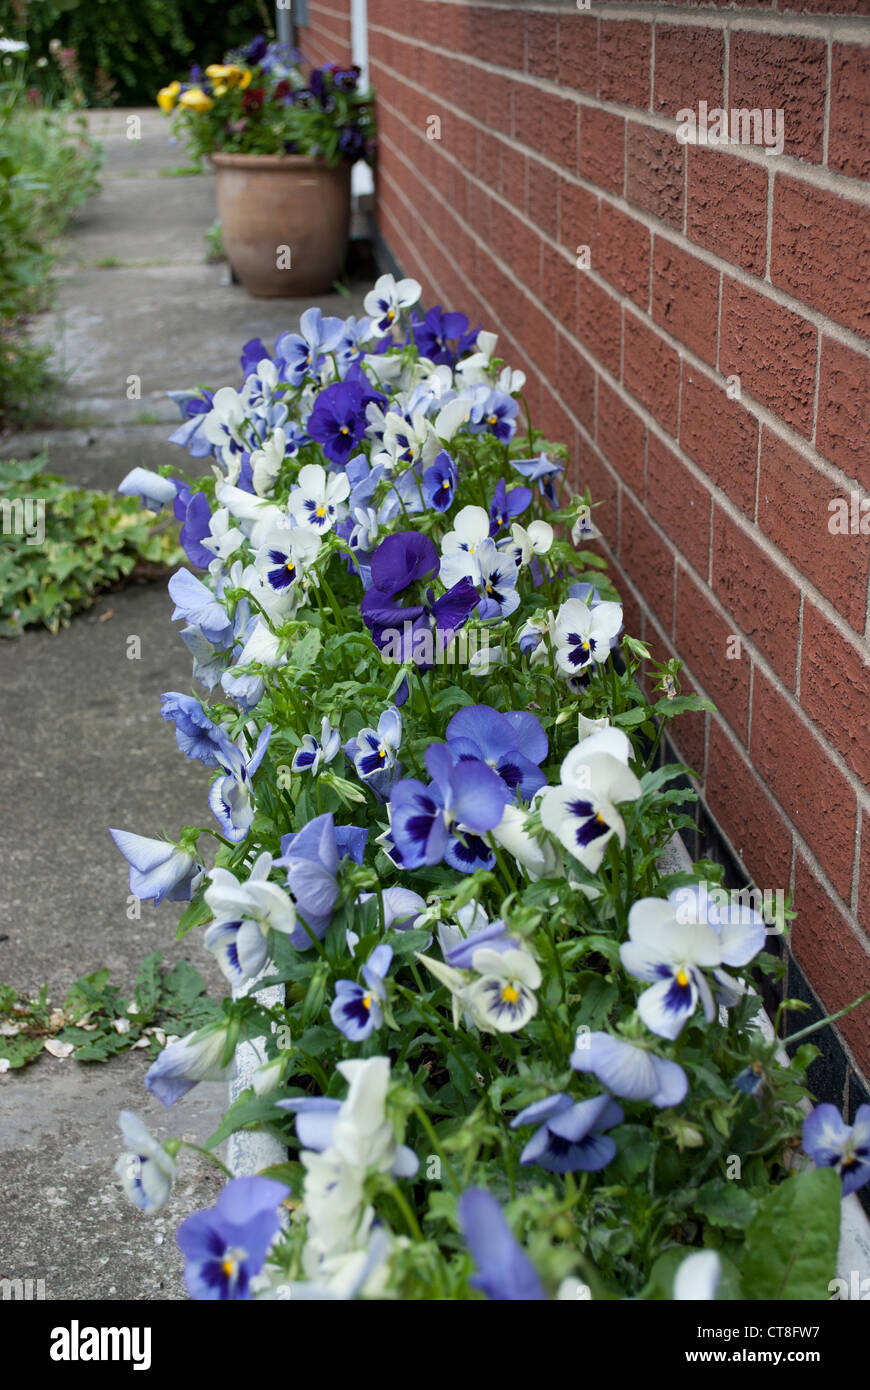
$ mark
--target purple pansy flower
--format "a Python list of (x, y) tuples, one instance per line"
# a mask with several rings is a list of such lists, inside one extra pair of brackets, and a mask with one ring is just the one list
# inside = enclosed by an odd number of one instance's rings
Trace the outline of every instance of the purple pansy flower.
[(555, 480), (563, 470), (562, 464), (549, 458), (543, 453), (536, 458), (525, 460), (510, 460), (511, 466), (531, 483), (537, 483), (540, 494), (554, 510), (558, 505)]
[(319, 393), (307, 424), (308, 432), (312, 439), (320, 443), (326, 455), (333, 463), (344, 465), (354, 452), (359, 441), (364, 435), (366, 426), (365, 405), (362, 390), (355, 380), (348, 378), (344, 381), (332, 384)]
[(201, 703), (194, 697), (177, 692), (166, 692), (161, 697), (161, 718), (175, 723), (177, 745), (187, 758), (200, 760), (205, 766), (217, 766), (219, 751), (226, 758), (232, 745), (228, 735), (206, 715)]
[(440, 305), (434, 305), (422, 319), (415, 315), (411, 320), (414, 341), (421, 356), (426, 357), (436, 365), (455, 366), (459, 357), (472, 348), (476, 340), (479, 329), (469, 330), (469, 319), (460, 312), (444, 311)]

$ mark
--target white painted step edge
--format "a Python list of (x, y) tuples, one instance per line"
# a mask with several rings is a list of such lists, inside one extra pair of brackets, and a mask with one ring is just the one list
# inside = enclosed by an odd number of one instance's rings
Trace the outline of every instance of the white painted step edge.
[[(857, 1196), (851, 1193), (842, 1203), (841, 1234), (837, 1265), (837, 1273), (852, 1288), (852, 1274), (857, 1271), (858, 1289), (862, 1280), (870, 1275), (870, 1224)], [(277, 1137), (263, 1131), (241, 1130), (230, 1136), (227, 1146), (227, 1166), (235, 1176), (249, 1176), (287, 1160), (287, 1150)], [(266, 1058), (265, 1037), (240, 1044), (236, 1051), (235, 1068), (229, 1089), (231, 1103), (247, 1088), (252, 1085), (254, 1072)], [(659, 858), (659, 868), (665, 873), (691, 870), (692, 861), (681, 839), (676, 835)], [(267, 1008), (284, 1002), (283, 986), (272, 986), (256, 992), (256, 979), (246, 988), (233, 992), (236, 998), (255, 990), (259, 999)], [(774, 1035), (772, 1023), (763, 1010), (759, 1015), (759, 1025), (765, 1037), (772, 1041)], [(780, 1062), (788, 1062), (787, 1054), (782, 1049), (778, 1055)]]

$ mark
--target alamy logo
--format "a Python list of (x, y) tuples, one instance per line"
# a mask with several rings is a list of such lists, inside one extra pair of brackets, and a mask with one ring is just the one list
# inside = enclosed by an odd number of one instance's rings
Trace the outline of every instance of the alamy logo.
[(51, 1333), (50, 1358), (55, 1361), (121, 1361), (132, 1362), (134, 1370), (149, 1370), (151, 1365), (151, 1328), (81, 1327), (77, 1319), (72, 1321), (69, 1327), (55, 1327)]
[(708, 108), (706, 101), (700, 101), (697, 112), (688, 108), (680, 109), (676, 115), (677, 125), (676, 138), (679, 143), (712, 146), (733, 144), (762, 146), (767, 153), (782, 154), (784, 147), (784, 109), (760, 108), (733, 108), (729, 111), (718, 107)]
[(0, 497), (0, 530), (4, 534), (24, 535), (26, 544), (41, 545), (45, 540), (45, 499), (28, 497), (9, 499)]
[(45, 1300), (45, 1280), (28, 1278), (2, 1278), (0, 1282), (0, 1300), (7, 1301), (22, 1301)]

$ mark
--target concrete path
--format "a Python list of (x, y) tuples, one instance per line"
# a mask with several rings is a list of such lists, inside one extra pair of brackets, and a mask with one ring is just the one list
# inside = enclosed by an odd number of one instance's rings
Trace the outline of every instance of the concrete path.
[[(177, 752), (173, 730), (159, 718), (159, 694), (168, 689), (191, 689), (190, 660), (170, 621), (171, 604), (161, 582), (108, 595), (56, 637), (35, 630), (0, 646), (0, 805), (0, 980), (29, 991), (46, 982), (57, 1005), (75, 977), (108, 965), (114, 982), (129, 989), (143, 956), (159, 948), (170, 963), (184, 954), (198, 966), (217, 995), (225, 985), (195, 932), (176, 945), (177, 907), (144, 905), (138, 923), (126, 920), (127, 872), (106, 831), (110, 824), (152, 835), (211, 820), (206, 803), (208, 772)], [(51, 470), (78, 482), (111, 489), (136, 464), (155, 467), (176, 453), (165, 441), (179, 417), (163, 394), (167, 389), (239, 383), (240, 344), (258, 334), (269, 345), (280, 331), (295, 326), (307, 302), (255, 300), (230, 283), (226, 264), (206, 265), (204, 234), (215, 217), (212, 176), (169, 177), (160, 172), (184, 164), (184, 152), (167, 144), (169, 126), (157, 112), (92, 114), (92, 130), (107, 150), (101, 193), (85, 207), (67, 239), (54, 309), (35, 324), (35, 336), (50, 343), (66, 374), (56, 426), (0, 439), (0, 456), (26, 458), (47, 446)], [(44, 1279), (46, 1299), (173, 1299), (185, 1297), (174, 1233), (179, 1218), (213, 1201), (220, 1184), (207, 1162), (189, 1154), (173, 1202), (158, 1218), (144, 1219), (127, 1203), (111, 1170), (120, 1148), (116, 1117), (120, 1108), (136, 1109), (162, 1138), (173, 1133), (199, 1143), (214, 1130), (226, 1104), (222, 1087), (198, 1087), (169, 1112), (146, 1094), (142, 1053), (132, 1052), (107, 1063), (86, 1065), (45, 1056), (24, 1070), (0, 1074), (0, 1278)], [(362, 288), (349, 299), (336, 295), (320, 300), (325, 313), (360, 313)], [(142, 660), (128, 661), (126, 638), (140, 636)], [(141, 140), (127, 138), (130, 114), (141, 116)], [(141, 380), (141, 400), (127, 400), (128, 377)]]

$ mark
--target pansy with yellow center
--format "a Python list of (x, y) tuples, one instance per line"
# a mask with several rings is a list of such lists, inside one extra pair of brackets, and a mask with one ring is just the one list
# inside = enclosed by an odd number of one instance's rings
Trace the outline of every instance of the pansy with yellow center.
[(285, 1184), (263, 1177), (244, 1177), (230, 1180), (221, 1191), (214, 1207), (196, 1212), (181, 1224), (177, 1233), (178, 1245), (186, 1259), (185, 1279), (190, 1296), (196, 1300), (219, 1301), (251, 1300), (251, 1281), (263, 1268), (270, 1248), (281, 1227), (278, 1208), (291, 1193)]
[(382, 1003), (386, 997), (385, 980), (392, 961), (392, 948), (383, 944), (375, 948), (362, 968), (363, 984), (348, 980), (337, 980), (336, 985), (336, 995), (330, 1010), (330, 1017), (337, 1028), (352, 1041), (359, 1042), (370, 1036), (383, 1022)]
[[(673, 901), (656, 898), (644, 898), (634, 903), (629, 914), (629, 940), (620, 947), (621, 962), (633, 976), (652, 984), (638, 999), (638, 1013), (653, 1033), (671, 1039), (676, 1038), (700, 1001), (706, 1018), (712, 1022), (716, 1012), (714, 998), (704, 972), (717, 970), (723, 962), (723, 943), (715, 929), (706, 922), (686, 923), (679, 921)], [(743, 955), (753, 948), (748, 935), (745, 950), (737, 953)]]

